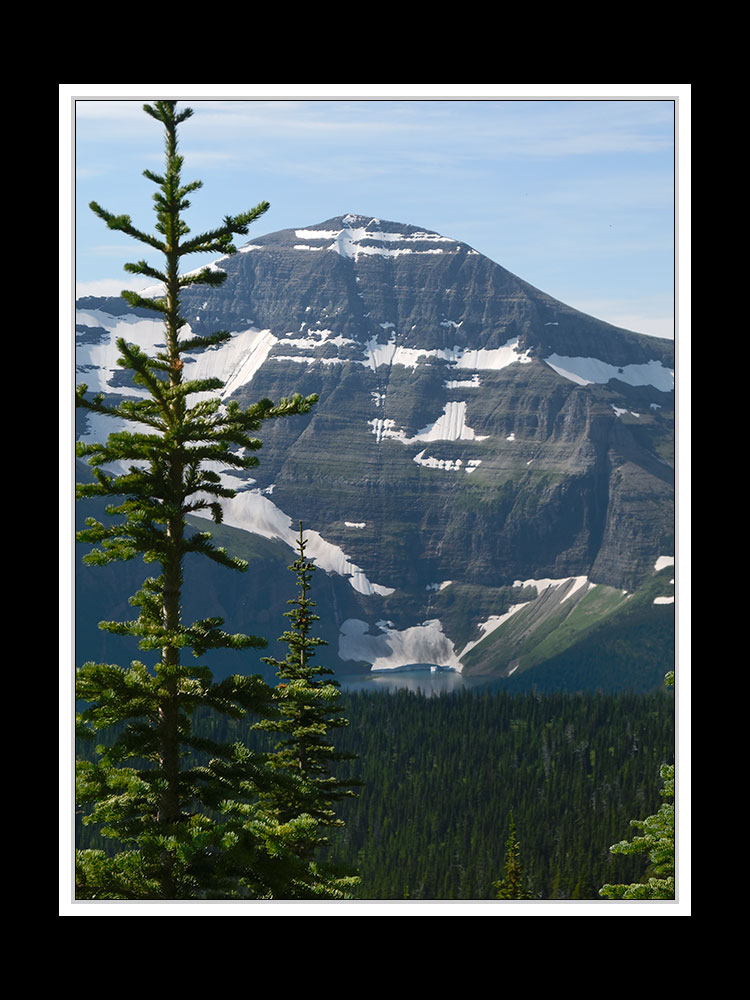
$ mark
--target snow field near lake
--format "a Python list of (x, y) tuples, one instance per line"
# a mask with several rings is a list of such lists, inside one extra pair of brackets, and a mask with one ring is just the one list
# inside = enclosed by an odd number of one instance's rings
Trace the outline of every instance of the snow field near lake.
[[(453, 643), (445, 634), (440, 619), (430, 619), (416, 626), (400, 630), (395, 628), (391, 622), (376, 622), (377, 633), (370, 634), (370, 625), (359, 619), (348, 619), (340, 626), (339, 645), (339, 657), (344, 660), (369, 662), (373, 671), (402, 669), (419, 664), (429, 664), (461, 672), (463, 668), (463, 657), (496, 631), (521, 610), (533, 601), (515, 603), (503, 615), (493, 615), (476, 625), (480, 634), (457, 652)], [(516, 581), (514, 587), (534, 586), (538, 595), (548, 589), (568, 586), (569, 590), (562, 598), (560, 605), (589, 582), (586, 576), (572, 578)], [(427, 585), (427, 590), (441, 591), (450, 585), (452, 581)]]
[(443, 632), (441, 623), (437, 618), (402, 630), (395, 629), (391, 622), (378, 621), (379, 634), (369, 635), (369, 624), (358, 619), (348, 619), (340, 625), (339, 646), (339, 657), (346, 661), (363, 661), (369, 663), (373, 671), (395, 670), (417, 664), (429, 664), (453, 669), (460, 672), (462, 667), (451, 641)]

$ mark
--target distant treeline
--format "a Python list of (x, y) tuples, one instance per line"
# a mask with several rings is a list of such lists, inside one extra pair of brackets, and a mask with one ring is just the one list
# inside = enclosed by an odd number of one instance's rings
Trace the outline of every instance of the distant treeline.
[[(512, 810), (529, 896), (536, 899), (599, 899), (597, 889), (605, 883), (631, 882), (644, 876), (644, 858), (610, 855), (609, 845), (634, 835), (628, 821), (650, 815), (661, 805), (659, 765), (674, 761), (674, 702), (671, 690), (645, 694), (464, 692), (431, 697), (409, 692), (344, 693), (342, 700), (350, 726), (336, 733), (336, 748), (356, 755), (356, 759), (340, 765), (340, 775), (362, 782), (357, 798), (343, 803), (339, 811), (347, 825), (331, 833), (331, 858), (355, 866), (362, 878), (359, 899), (485, 900), (494, 898), (493, 881), (502, 877), (509, 819)], [(251, 731), (248, 724), (212, 720), (205, 725), (212, 737), (240, 739), (259, 748), (268, 747), (269, 736)], [(107, 842), (89, 827), (79, 828), (79, 846), (107, 847)]]

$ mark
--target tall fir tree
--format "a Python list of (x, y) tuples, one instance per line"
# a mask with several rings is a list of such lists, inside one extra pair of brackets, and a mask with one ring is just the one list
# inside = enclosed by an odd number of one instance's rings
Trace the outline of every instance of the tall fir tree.
[(354, 755), (338, 751), (332, 740), (332, 731), (348, 726), (340, 701), (341, 692), (332, 670), (314, 661), (316, 647), (328, 644), (323, 639), (312, 634), (313, 624), (320, 617), (312, 611), (316, 604), (310, 597), (312, 575), (317, 566), (305, 556), (306, 543), (301, 522), (297, 543), (298, 557), (288, 568), (296, 575), (297, 590), (295, 597), (286, 602), (294, 608), (284, 614), (292, 624), (278, 639), (289, 647), (285, 660), (265, 656), (264, 661), (275, 668), (279, 682), (273, 693), (278, 715), (257, 724), (257, 728), (283, 735), (268, 762), (273, 770), (290, 780), (271, 789), (263, 798), (264, 805), (276, 821), (285, 823), (301, 815), (311, 818), (315, 823), (310, 840), (299, 842), (298, 853), (312, 863), (321, 881), (313, 890), (318, 895), (323, 887), (331, 894), (349, 898), (360, 878), (323, 861), (324, 850), (328, 845), (326, 829), (345, 825), (336, 812), (336, 804), (354, 795), (353, 782), (341, 781), (334, 773), (335, 762), (353, 759)]
[(493, 882), (493, 886), (497, 889), (496, 898), (505, 900), (510, 899), (528, 899), (528, 894), (525, 883), (520, 848), (516, 835), (515, 821), (511, 810), (508, 836), (505, 847), (505, 873), (503, 879)]
[[(258, 808), (259, 794), (270, 792), (277, 779), (263, 761), (241, 744), (225, 744), (198, 735), (195, 713), (216, 712), (235, 718), (271, 711), (272, 692), (259, 677), (238, 674), (216, 683), (209, 667), (196, 661), (220, 647), (239, 650), (266, 645), (263, 638), (226, 633), (220, 617), (183, 622), (183, 582), (186, 557), (196, 553), (237, 571), (248, 566), (212, 543), (210, 533), (189, 529), (187, 515), (206, 513), (218, 524), (222, 519), (221, 501), (235, 494), (221, 483), (218, 468), (247, 469), (257, 464), (258, 439), (254, 435), (265, 421), (308, 412), (317, 397), (262, 400), (245, 409), (214, 394), (224, 386), (219, 379), (188, 380), (185, 360), (231, 338), (225, 330), (206, 336), (183, 335), (186, 321), (181, 313), (181, 292), (189, 286), (221, 284), (227, 273), (207, 267), (180, 274), (183, 257), (200, 253), (234, 254), (233, 235), (240, 234), (269, 207), (266, 201), (194, 237), (182, 217), (200, 181), (182, 184), (177, 127), (193, 114), (189, 107), (177, 113), (174, 101), (163, 100), (143, 108), (165, 128), (165, 173), (143, 172), (155, 185), (156, 234), (141, 232), (126, 215), (114, 215), (92, 202), (90, 207), (110, 228), (124, 233), (164, 256), (162, 268), (141, 260), (124, 268), (162, 284), (163, 294), (122, 292), (129, 305), (155, 311), (164, 322), (164, 348), (151, 356), (135, 344), (118, 339), (119, 365), (130, 372), (141, 396), (114, 402), (101, 394), (89, 397), (86, 384), (78, 388), (76, 405), (127, 423), (101, 443), (78, 444), (77, 453), (91, 465), (94, 482), (77, 486), (77, 498), (121, 498), (107, 507), (107, 524), (90, 517), (77, 538), (93, 546), (83, 560), (92, 566), (140, 557), (160, 568), (130, 600), (139, 613), (134, 620), (101, 622), (101, 629), (138, 639), (140, 649), (158, 654), (152, 667), (137, 660), (128, 667), (89, 663), (77, 670), (78, 733), (91, 740), (100, 729), (111, 732), (95, 759), (77, 762), (78, 806), (116, 842), (112, 852), (82, 851), (77, 854), (77, 894), (79, 898), (270, 898), (292, 896), (312, 877), (300, 858), (297, 843), (309, 840), (314, 821), (289, 815), (275, 822)], [(192, 651), (194, 663), (183, 663), (184, 651)]]

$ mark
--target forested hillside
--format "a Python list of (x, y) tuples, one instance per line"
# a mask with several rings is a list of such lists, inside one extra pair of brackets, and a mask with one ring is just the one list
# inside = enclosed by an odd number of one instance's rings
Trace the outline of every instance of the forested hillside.
[[(536, 899), (600, 899), (598, 889), (607, 882), (630, 882), (643, 876), (644, 859), (610, 855), (609, 846), (630, 835), (630, 819), (653, 812), (660, 803), (660, 765), (674, 760), (674, 705), (671, 691), (648, 694), (511, 694), (500, 692), (463, 693), (430, 698), (409, 692), (345, 694), (341, 700), (350, 725), (337, 734), (337, 748), (357, 757), (339, 768), (340, 777), (362, 781), (358, 797), (343, 804), (340, 813), (347, 825), (331, 834), (331, 855), (336, 861), (355, 866), (362, 878), (359, 899), (487, 900), (496, 896), (492, 883), (502, 875), (505, 842), (512, 810), (529, 897)], [(225, 724), (214, 718), (203, 723), (213, 738), (239, 737), (258, 747), (267, 736), (249, 729), (249, 723)], [(83, 845), (106, 848), (107, 842), (85, 827)]]
[(490, 899), (495, 895), (491, 883), (501, 876), (509, 816), (512, 809), (530, 896), (539, 899), (598, 899), (598, 889), (605, 881), (629, 881), (642, 874), (644, 860), (610, 856), (608, 846), (630, 834), (629, 820), (660, 805), (659, 764), (674, 759), (673, 698), (660, 692), (652, 695), (553, 695), (464, 694), (425, 699), (413, 694), (359, 695), (347, 707), (352, 725), (340, 735), (339, 744), (360, 754), (353, 770), (364, 783), (360, 797), (341, 811), (347, 823), (336, 852), (357, 863), (362, 879), (360, 897), (376, 899)]

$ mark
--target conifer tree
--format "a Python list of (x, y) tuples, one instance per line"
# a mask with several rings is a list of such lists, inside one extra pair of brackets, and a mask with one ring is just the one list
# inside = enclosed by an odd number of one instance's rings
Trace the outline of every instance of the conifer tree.
[(278, 639), (289, 647), (285, 660), (265, 656), (263, 661), (276, 668), (279, 682), (273, 693), (278, 715), (257, 724), (257, 728), (283, 735), (269, 761), (270, 767), (290, 781), (278, 785), (262, 797), (264, 805), (275, 820), (283, 824), (302, 814), (314, 821), (309, 840), (298, 842), (298, 853), (310, 861), (318, 875), (318, 882), (313, 888), (314, 894), (348, 898), (360, 879), (321, 862), (321, 849), (328, 845), (325, 829), (345, 825), (336, 813), (335, 804), (354, 795), (352, 783), (338, 779), (331, 769), (335, 762), (354, 757), (336, 750), (330, 731), (348, 726), (339, 701), (341, 692), (332, 670), (313, 661), (317, 647), (328, 643), (312, 634), (313, 623), (320, 617), (312, 611), (316, 604), (310, 597), (311, 577), (317, 566), (305, 556), (306, 543), (301, 522), (297, 544), (298, 557), (288, 568), (296, 574), (297, 595), (286, 603), (294, 608), (284, 614), (292, 624)]
[[(91, 811), (85, 820), (102, 824), (102, 833), (117, 842), (113, 852), (83, 851), (77, 855), (78, 898), (180, 899), (287, 896), (307, 877), (296, 848), (299, 840), (309, 838), (313, 822), (306, 818), (275, 822), (258, 810), (258, 797), (276, 782), (271, 770), (242, 744), (224, 744), (199, 736), (193, 723), (196, 712), (217, 712), (237, 718), (270, 710), (272, 693), (259, 677), (239, 674), (216, 683), (209, 667), (197, 661), (219, 647), (239, 650), (266, 645), (264, 639), (225, 632), (220, 617), (184, 622), (182, 592), (186, 556), (197, 553), (233, 570), (248, 568), (212, 543), (210, 533), (189, 530), (187, 515), (207, 512), (217, 524), (222, 520), (221, 501), (235, 493), (222, 485), (218, 469), (250, 469), (261, 442), (253, 435), (265, 421), (308, 412), (316, 397), (260, 401), (244, 409), (213, 394), (223, 386), (219, 379), (188, 380), (185, 360), (230, 338), (224, 330), (209, 336), (185, 335), (180, 293), (189, 286), (221, 284), (227, 274), (207, 267), (181, 274), (182, 258), (197, 253), (234, 254), (233, 235), (240, 234), (269, 207), (266, 201), (194, 237), (182, 217), (201, 181), (182, 183), (177, 127), (193, 113), (165, 99), (143, 108), (165, 128), (165, 173), (143, 172), (155, 185), (156, 233), (138, 230), (127, 215), (114, 215), (93, 202), (90, 207), (111, 229), (123, 232), (163, 256), (162, 268), (141, 260), (124, 268), (161, 284), (162, 294), (122, 292), (129, 305), (155, 311), (164, 322), (164, 347), (153, 355), (120, 338), (118, 365), (130, 372), (142, 394), (116, 403), (79, 386), (76, 405), (127, 422), (103, 443), (79, 444), (77, 452), (93, 468), (94, 482), (77, 486), (77, 498), (120, 498), (107, 507), (107, 523), (88, 518), (77, 538), (94, 546), (83, 559), (94, 566), (138, 557), (160, 568), (130, 600), (138, 612), (134, 620), (102, 622), (100, 627), (113, 633), (138, 638), (140, 649), (157, 655), (153, 666), (136, 660), (128, 667), (89, 663), (77, 670), (77, 697), (85, 704), (78, 717), (79, 735), (92, 740), (97, 730), (112, 730), (96, 759), (78, 762), (78, 803)], [(190, 650), (194, 662), (182, 662)]]
[[(598, 891), (604, 898), (629, 900), (644, 899), (675, 899), (675, 808), (673, 802), (664, 802), (656, 813), (643, 820), (631, 820), (631, 825), (641, 830), (641, 835), (615, 844), (610, 847), (610, 853), (626, 855), (647, 854), (650, 863), (649, 872), (642, 882), (627, 884), (606, 884)], [(660, 771), (664, 784), (661, 794), (667, 798), (674, 798), (674, 765), (663, 765)]]
[[(613, 854), (631, 855), (646, 854), (650, 862), (649, 871), (643, 881), (629, 884), (605, 884), (598, 893), (605, 898), (629, 900), (644, 899), (675, 899), (675, 806), (673, 801), (665, 801), (656, 813), (642, 820), (631, 820), (631, 825), (641, 830), (641, 835), (612, 845), (609, 850)], [(664, 785), (660, 793), (666, 799), (675, 799), (675, 765), (663, 764), (659, 771)], [(675, 672), (670, 670), (665, 677), (665, 684), (670, 687), (674, 686)]]
[(528, 895), (525, 886), (520, 849), (520, 845), (516, 837), (516, 832), (514, 818), (511, 810), (509, 825), (509, 831), (505, 847), (505, 874), (503, 879), (492, 883), (497, 890), (496, 899), (527, 899)]

